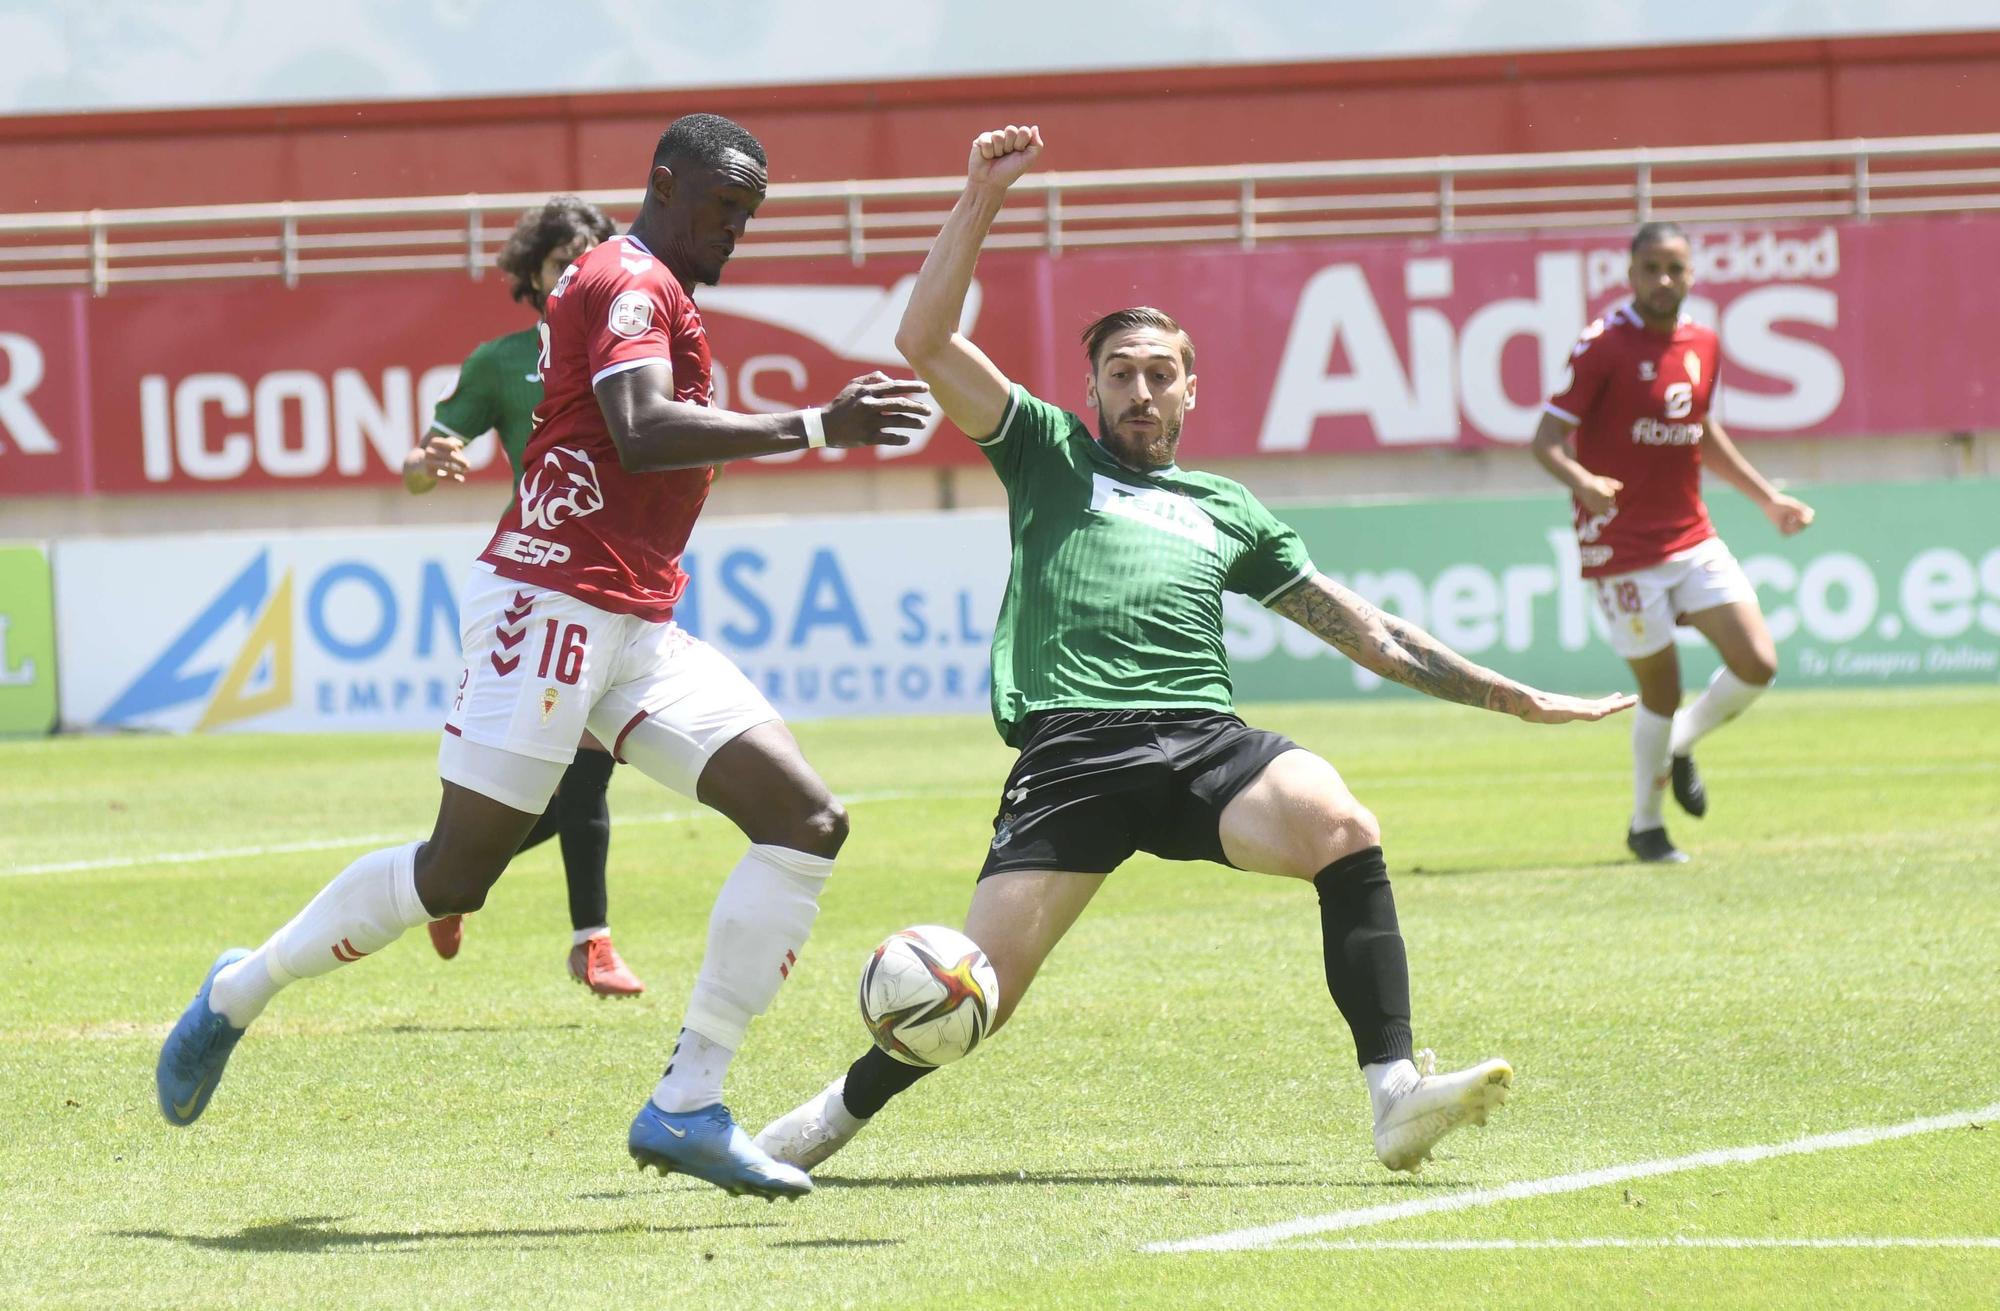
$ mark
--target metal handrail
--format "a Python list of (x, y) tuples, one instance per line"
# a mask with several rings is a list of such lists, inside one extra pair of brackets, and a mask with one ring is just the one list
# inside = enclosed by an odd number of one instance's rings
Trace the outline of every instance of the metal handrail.
[[(2000, 208), (2000, 133), (1883, 139), (1029, 174), (1014, 185), (1014, 201), (995, 222), (993, 246), (1042, 250), (1164, 243), (1230, 243), (1249, 250), (1262, 242), (1331, 237), (1577, 229), (1659, 219), (1705, 222), (1801, 220)], [(222, 205), (0, 215), (0, 286), (87, 286), (101, 294), (117, 284), (274, 277), (290, 285), (311, 275), (458, 269), (478, 278), (504, 242), (513, 215), (546, 199), (540, 192)], [(762, 259), (843, 258), (859, 265), (872, 257), (920, 253), (963, 182), (958, 176), (777, 184), (739, 256)], [(618, 219), (631, 216), (638, 198), (625, 189), (581, 193)]]

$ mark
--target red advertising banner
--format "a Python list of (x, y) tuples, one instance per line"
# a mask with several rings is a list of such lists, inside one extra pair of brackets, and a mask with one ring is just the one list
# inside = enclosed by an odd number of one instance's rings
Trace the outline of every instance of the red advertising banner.
[(84, 300), (70, 292), (16, 295), (0, 301), (0, 496), (80, 494), (91, 490), (91, 393), (88, 383)]
[[(965, 326), (1002, 368), (1058, 404), (1082, 405), (1081, 327), (1104, 311), (1145, 302), (1172, 312), (1197, 345), (1202, 407), (1189, 432), (1191, 451), (1213, 458), (1525, 444), (1583, 326), (1623, 295), (1627, 257), (1622, 233), (1548, 237), (1322, 243), (1265, 248), (993, 254), (982, 262)], [(0, 297), (0, 496), (387, 484), (473, 345), (531, 322), (498, 281), (431, 275), (283, 286), (257, 285)], [(1724, 356), (1719, 417), (1744, 438), (1932, 433), (2000, 426), (2000, 396), (1988, 375), (2000, 338), (1977, 277), (2000, 253), (2000, 215), (1698, 232), (1693, 314), (1720, 327)], [(788, 410), (829, 399), (848, 378), (879, 368), (905, 374), (892, 342), (916, 266), (914, 261), (753, 266), (698, 294), (716, 353), (718, 404), (749, 411)], [(977, 453), (933, 429), (909, 449), (802, 456), (846, 465), (972, 463)], [(488, 444), (472, 453), (485, 478), (505, 477)]]
[[(1051, 317), (1061, 333), (1114, 305), (1150, 302), (1176, 315), (1198, 346), (1203, 454), (1240, 456), (1438, 446), (1472, 447), (1526, 444), (1584, 326), (1627, 294), (1627, 238), (1616, 234), (1536, 238), (1361, 242), (1243, 252), (1105, 253), (1066, 258), (1052, 289)], [(1724, 357), (1719, 418), (1745, 437), (1884, 435), (2000, 426), (2000, 398), (1987, 365), (2000, 343), (1979, 279), (1966, 276), (2000, 258), (2000, 218), (1978, 217), (1699, 232), (1693, 240), (1698, 281), (1687, 312), (1719, 329)]]

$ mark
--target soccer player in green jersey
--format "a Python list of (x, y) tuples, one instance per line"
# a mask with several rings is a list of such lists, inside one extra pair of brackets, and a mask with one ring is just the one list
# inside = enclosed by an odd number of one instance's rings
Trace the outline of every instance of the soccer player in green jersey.
[[(1252, 729), (1234, 715), (1223, 632), (1223, 592), (1245, 593), (1305, 627), (1369, 670), (1433, 696), (1545, 723), (1598, 719), (1633, 706), (1631, 695), (1588, 699), (1545, 693), (1468, 662), (1413, 625), (1379, 610), (1314, 569), (1302, 540), (1235, 481), (1179, 467), (1176, 443), (1196, 399), (1193, 344), (1170, 316), (1150, 308), (1109, 313), (1086, 330), (1087, 400), (1099, 417), (1095, 438), (1083, 421), (1014, 387), (976, 346), (955, 331), (982, 242), (1011, 185), (1041, 152), (1039, 129), (1012, 127), (979, 136), (969, 156), (967, 185), (922, 268), (898, 334), (898, 346), (956, 425), (975, 439), (1008, 490), (1013, 560), (992, 646), (993, 710), (1002, 737), (1020, 753), (1007, 780), (965, 930), (989, 955), (1000, 982), (995, 1028), (1015, 1010), (1047, 955), (1116, 867), (1137, 850), (1311, 881), (1319, 896), (1327, 986), (1352, 1032), (1371, 1098), (1377, 1156), (1391, 1170), (1414, 1170), (1446, 1132), (1484, 1119), (1510, 1090), (1512, 1067), (1498, 1059), (1440, 1076), (1413, 1051), (1408, 973), (1377, 822), (1329, 763), (1278, 734)], [(809, 1170), (843, 1146), (896, 1094), (928, 1073), (871, 1048), (823, 1092), (766, 1128), (755, 1142), (773, 1157)]]
[[(606, 874), (610, 828), (607, 793), (614, 758), (587, 733), (554, 798), (519, 849), (524, 851), (555, 836), (560, 840), (574, 937), (568, 960), (569, 973), (599, 996), (632, 996), (645, 988), (615, 950), (609, 931)], [(469, 468), (462, 453), (470, 440), (491, 429), (509, 458), (515, 488), (521, 483), (523, 455), (533, 428), (533, 413), (544, 395), (538, 366), (542, 340), (539, 325), (476, 346), (462, 366), (454, 391), (440, 402), (426, 438), (407, 454), (403, 468), (404, 485), (415, 495), (430, 492), (441, 482), (463, 482)], [(597, 207), (572, 196), (558, 196), (523, 214), (496, 261), (510, 281), (512, 297), (543, 313), (546, 295), (570, 263), (613, 235), (613, 224)], [(429, 922), (433, 946), (444, 959), (454, 958), (462, 945), (463, 916), (453, 915)]]

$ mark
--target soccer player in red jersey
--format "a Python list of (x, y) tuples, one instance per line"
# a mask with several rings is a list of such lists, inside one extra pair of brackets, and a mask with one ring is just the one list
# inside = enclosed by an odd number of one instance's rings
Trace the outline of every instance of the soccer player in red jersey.
[(256, 951), (224, 951), (164, 1043), (155, 1074), (159, 1104), (171, 1124), (189, 1124), (202, 1114), (243, 1031), (281, 987), (360, 960), (435, 917), (476, 911), (546, 806), (587, 727), (625, 763), (728, 816), (751, 843), (715, 898), (704, 959), (668, 1069), (631, 1124), (627, 1148), (640, 1164), (700, 1177), (734, 1194), (794, 1197), (811, 1191), (809, 1178), (757, 1150), (720, 1101), (724, 1074), (752, 1019), (770, 1006), (804, 944), (849, 821), (769, 703), (725, 657), (671, 622), (688, 580), (678, 561), (719, 462), (811, 448), (906, 444), (926, 414), (921, 385), (872, 374), (851, 383), (826, 407), (799, 412), (741, 415), (713, 408), (709, 349), (691, 290), (715, 282), (766, 194), (766, 155), (753, 135), (724, 117), (697, 113), (676, 120), (659, 139), (634, 227), (570, 265), (551, 292), (540, 332), (544, 392), (517, 500), (506, 511), (461, 601), (465, 669), (439, 745), (442, 803), (431, 838), (361, 856)]
[[(1692, 279), (1692, 245), (1678, 224), (1654, 221), (1640, 226), (1631, 244), (1631, 298), (1586, 329), (1573, 352), (1568, 376), (1545, 410), (1532, 444), (1535, 458), (1572, 492), (1583, 577), (1593, 579), (1614, 648), (1633, 669), (1640, 697), (1633, 730), (1634, 806), (1626, 843), (1639, 860), (1685, 862), (1665, 831), (1661, 805), (1669, 778), (1678, 804), (1696, 818), (1707, 812), (1706, 791), (1691, 754), (1696, 742), (1747, 708), (1774, 678), (1777, 654), (1751, 584), (1711, 524), (1699, 488), (1703, 462), (1751, 498), (1783, 535), (1795, 534), (1813, 521), (1809, 506), (1776, 490), (1750, 465), (1710, 412), (1721, 364), (1718, 335), (1681, 313)], [(1674, 631), (1679, 622), (1694, 628), (1716, 647), (1724, 662), (1704, 692), (1685, 711)]]
[[(610, 833), (607, 793), (614, 762), (604, 746), (586, 732), (547, 810), (524, 841), (522, 851), (559, 836), (573, 935), (567, 963), (571, 976), (602, 998), (642, 994), (644, 985), (619, 956), (610, 935), (606, 873)], [(441, 401), (425, 438), (405, 456), (404, 485), (413, 494), (428, 494), (440, 484), (462, 484), (470, 468), (462, 454), (469, 440), (491, 429), (508, 458), (516, 486), (542, 393), (539, 326), (481, 343), (463, 363), (454, 391)], [(529, 304), (540, 318), (546, 309), (546, 298), (569, 264), (613, 235), (613, 224), (596, 207), (573, 196), (557, 196), (523, 213), (496, 263), (510, 281), (513, 299)], [(432, 921), (427, 928), (438, 954), (449, 961), (462, 946), (464, 916), (452, 915)]]

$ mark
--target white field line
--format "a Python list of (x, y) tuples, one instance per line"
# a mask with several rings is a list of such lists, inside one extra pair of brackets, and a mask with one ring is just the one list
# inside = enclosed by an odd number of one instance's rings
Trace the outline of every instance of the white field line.
[(1856, 1147), (1955, 1128), (2000, 1118), (2000, 1102), (1976, 1109), (1884, 1126), (1862, 1127), (1780, 1143), (1711, 1150), (1690, 1155), (1628, 1164), (1402, 1202), (1359, 1208), (1189, 1239), (1154, 1242), (1139, 1250), (1150, 1253), (1252, 1250), (1316, 1234), (1357, 1229), (1421, 1216), (1577, 1191), (1638, 1179), (1699, 1169)]
[(1432, 1252), (1615, 1249), (1879, 1249), (1904, 1248), (1947, 1249), (2000, 1249), (2000, 1237), (1937, 1237), (1855, 1236), (1787, 1238), (1781, 1237), (1693, 1237), (1678, 1236), (1640, 1239), (1606, 1237), (1567, 1239), (1324, 1240), (1294, 1243), (1276, 1250)]
[[(408, 833), (376, 833), (236, 847), (0, 867), (0, 878), (96, 871), (127, 868), (196, 864), (232, 859), (381, 845), (409, 840)], [(1797, 766), (1734, 771), (1732, 776), (1750, 778), (1778, 778), (1957, 775), (2000, 770), (2000, 761), (1972, 761), (1953, 764), (1870, 767)], [(980, 799), (992, 795), (990, 791), (888, 791), (856, 794), (842, 799), (849, 804), (914, 800), (953, 800)], [(647, 816), (614, 817), (614, 826), (678, 823), (707, 815), (707, 811), (670, 811)], [(1429, 774), (1381, 775), (1367, 783), (1368, 788), (1429, 787), (1436, 782)], [(1548, 782), (1592, 782), (1605, 776), (1603, 771), (1536, 774), (1538, 780)]]
[[(410, 832), (363, 834), (236, 847), (0, 867), (0, 878), (98, 871), (114, 869), (199, 864), (224, 860), (331, 850), (354, 847), (371, 848), (413, 840)], [(957, 800), (988, 797), (991, 792), (941, 791), (889, 791), (854, 794), (841, 799), (847, 805), (918, 800)], [(706, 809), (614, 817), (613, 827), (639, 826), (678, 823), (706, 817), (721, 818)]]
[[(1732, 768), (1727, 771), (1726, 778), (1741, 780), (1781, 780), (1827, 778), (1883, 778), (1949, 776), (2000, 772), (2000, 760), (1972, 760), (1942, 764), (1919, 764), (1876, 766), (1818, 766), (1812, 765)], [(1364, 790), (1387, 787), (1435, 787), (1435, 777), (1427, 774), (1396, 773), (1373, 777), (1357, 776), (1357, 784)], [(1605, 780), (1608, 770), (1537, 771), (1523, 778), (1538, 784), (1580, 783), (1588, 784)]]

